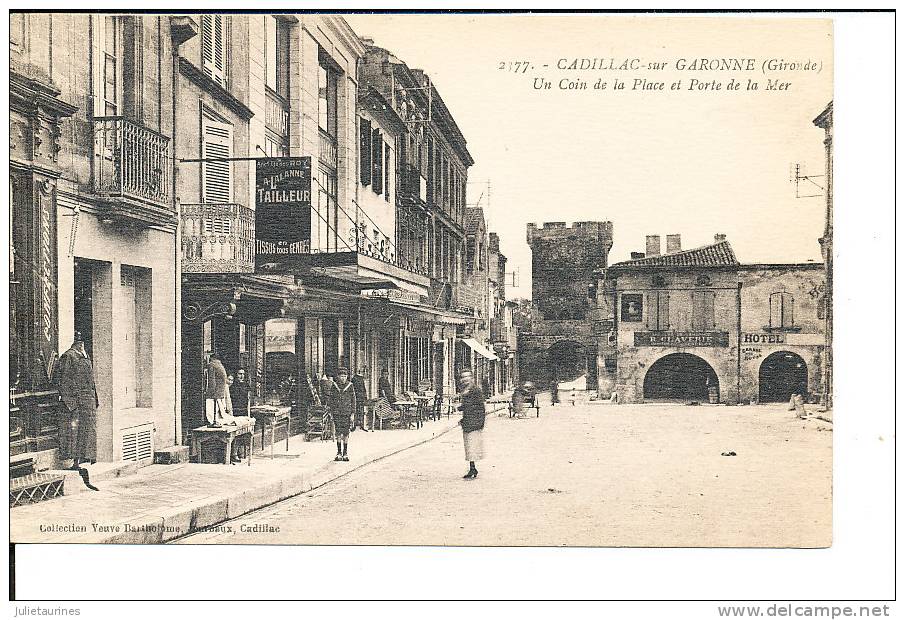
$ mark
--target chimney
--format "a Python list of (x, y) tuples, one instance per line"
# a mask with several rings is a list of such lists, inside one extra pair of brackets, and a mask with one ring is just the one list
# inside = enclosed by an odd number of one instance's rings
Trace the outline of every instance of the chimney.
[(633, 251), (629, 253), (632, 260), (641, 259), (645, 258), (645, 253)]
[(681, 251), (681, 234), (671, 234), (666, 236), (666, 253), (671, 254), (676, 253)]
[(726, 235), (724, 234), (719, 234), (719, 233), (714, 235), (714, 243), (720, 243), (726, 241)]
[(659, 256), (661, 244), (659, 235), (647, 235), (646, 240), (646, 250), (645, 254), (649, 257)]

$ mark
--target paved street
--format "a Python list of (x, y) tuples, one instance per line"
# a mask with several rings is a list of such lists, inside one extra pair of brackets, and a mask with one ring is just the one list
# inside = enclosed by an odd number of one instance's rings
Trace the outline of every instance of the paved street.
[[(487, 458), (479, 464), (480, 476), (472, 482), (460, 479), (467, 469), (457, 429), (433, 441), (371, 465), (323, 487), (224, 524), (233, 531), (203, 532), (181, 539), (179, 543), (302, 544), (525, 545), (824, 547), (831, 543), (832, 425), (816, 420), (800, 421), (782, 406), (591, 405), (544, 407), (541, 417), (516, 420), (489, 415), (485, 439)], [(738, 456), (720, 456), (732, 450)]]

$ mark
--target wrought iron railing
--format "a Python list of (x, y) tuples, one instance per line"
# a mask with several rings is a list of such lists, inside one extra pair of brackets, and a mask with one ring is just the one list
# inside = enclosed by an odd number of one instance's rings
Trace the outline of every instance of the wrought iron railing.
[(172, 161), (169, 155), (170, 138), (121, 116), (95, 117), (93, 123), (95, 146), (95, 162), (93, 180), (94, 190), (97, 194), (133, 198), (163, 205), (169, 204)]
[(288, 136), (289, 118), (288, 107), (284, 100), (277, 95), (273, 93), (268, 89), (266, 94), (265, 117), (265, 124), (267, 128), (279, 135), (284, 137)]
[[(349, 247), (357, 248), (357, 252), (419, 275), (428, 275), (426, 268), (418, 265), (412, 261), (398, 256), (396, 244), (388, 243), (385, 239), (381, 240), (370, 238), (366, 233), (366, 227), (363, 223), (360, 227), (352, 227), (349, 231)], [(335, 250), (339, 252), (349, 251), (348, 247), (340, 245)]]
[(186, 273), (254, 273), (255, 264), (254, 244), (255, 228), (255, 214), (253, 210), (239, 204), (218, 204), (214, 203), (188, 204), (183, 203), (181, 215), (182, 223), (182, 271)]
[(319, 130), (319, 158), (321, 162), (335, 169), (337, 166), (337, 140), (322, 130)]

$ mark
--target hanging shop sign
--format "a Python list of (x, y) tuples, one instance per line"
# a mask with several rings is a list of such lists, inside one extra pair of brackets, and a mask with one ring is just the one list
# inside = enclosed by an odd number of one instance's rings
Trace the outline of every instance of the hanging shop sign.
[(729, 337), (728, 332), (682, 332), (678, 331), (672, 332), (661, 331), (649, 332), (634, 332), (634, 343), (635, 347), (644, 346), (675, 347), (729, 347)]
[(283, 158), (265, 158), (256, 160), (255, 227), (255, 272), (260, 273), (290, 273), (293, 267), (298, 265), (298, 257), (311, 254), (311, 157), (287, 157)]

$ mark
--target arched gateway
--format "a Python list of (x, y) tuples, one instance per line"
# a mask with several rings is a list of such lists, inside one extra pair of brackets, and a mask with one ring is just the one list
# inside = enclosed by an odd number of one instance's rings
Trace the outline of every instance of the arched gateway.
[(719, 381), (716, 373), (710, 365), (700, 357), (686, 353), (675, 353), (664, 356), (651, 365), (645, 376), (643, 390), (644, 400), (708, 401), (710, 387), (719, 388)]
[(789, 351), (778, 351), (766, 357), (760, 366), (759, 377), (759, 402), (784, 402), (789, 400), (792, 394), (806, 394), (808, 385), (808, 372), (807, 365), (802, 357)]

